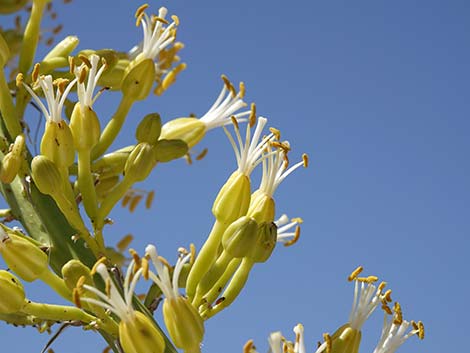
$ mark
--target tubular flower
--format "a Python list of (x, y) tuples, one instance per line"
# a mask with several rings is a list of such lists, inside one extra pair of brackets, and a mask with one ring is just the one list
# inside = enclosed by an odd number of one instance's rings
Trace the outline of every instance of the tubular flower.
[(380, 339), (373, 353), (394, 353), (410, 336), (416, 335), (422, 340), (424, 337), (424, 326), (421, 321), (417, 323), (413, 321), (409, 322), (403, 319), (400, 304), (397, 302), (394, 307), (392, 316), (385, 310), (384, 317), (384, 323)]
[(196, 353), (200, 352), (200, 345), (202, 341), (204, 333), (204, 325), (201, 317), (193, 305), (184, 297), (179, 293), (178, 284), (180, 274), (184, 265), (190, 258), (192, 254), (187, 254), (179, 257), (175, 266), (172, 278), (171, 279), (169, 269), (165, 261), (160, 258), (157, 253), (156, 247), (149, 244), (146, 248), (146, 256), (151, 260), (154, 265), (156, 272), (149, 271), (143, 275), (148, 276), (162, 291), (165, 297), (163, 305), (163, 318), (168, 331), (176, 347), (183, 349), (187, 353)]
[(123, 289), (124, 292), (122, 296), (119, 291), (108, 272), (107, 268), (102, 262), (98, 262), (95, 266), (91, 273), (97, 272), (102, 278), (105, 283), (106, 289), (104, 293), (89, 285), (83, 284), (84, 289), (98, 296), (102, 301), (86, 297), (82, 297), (78, 300), (99, 306), (111, 312), (120, 320), (119, 325), (119, 341), (125, 353), (163, 353), (165, 346), (164, 339), (155, 326), (147, 316), (140, 312), (135, 310), (132, 305), (133, 296), (136, 285), (143, 271), (142, 267), (136, 270), (137, 264), (134, 257), (127, 270), (124, 282)]
[(201, 139), (205, 136), (206, 132), (212, 129), (230, 124), (233, 116), (237, 122), (246, 121), (245, 116), (254, 115), (253, 109), (237, 113), (239, 110), (247, 105), (243, 100), (245, 89), (243, 83), (240, 83), (240, 88), (238, 94), (230, 81), (223, 75), (224, 85), (217, 99), (207, 112), (199, 119), (194, 117), (184, 117), (175, 119), (168, 122), (162, 126), (161, 138), (166, 139), (180, 139), (186, 142), (190, 149), (202, 140)]
[[(279, 219), (274, 222), (277, 227), (277, 242), (283, 243), (285, 247), (292, 245), (297, 242), (300, 236), (300, 226), (303, 222), (303, 218), (292, 218), (290, 221), (286, 214), (283, 214)], [(294, 227), (296, 228), (293, 232), (289, 230)]]
[[(78, 67), (74, 67), (73, 70), (77, 80), (77, 94), (80, 105), (83, 110), (87, 107), (87, 108), (91, 109), (94, 103), (101, 93), (103, 91), (99, 91), (94, 97), (94, 92), (103, 73), (107, 68), (107, 63), (96, 54), (92, 54), (88, 59), (84, 56), (80, 56), (80, 58), (84, 63)], [(99, 65), (101, 60), (101, 67)]]

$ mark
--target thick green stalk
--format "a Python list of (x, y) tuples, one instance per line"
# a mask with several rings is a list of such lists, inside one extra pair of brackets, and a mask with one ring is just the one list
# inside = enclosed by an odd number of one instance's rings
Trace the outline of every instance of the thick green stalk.
[(3, 117), (4, 123), (9, 134), (13, 141), (17, 135), (21, 133), (21, 128), (11, 94), (8, 86), (3, 68), (0, 68), (0, 111)]
[(81, 151), (78, 151), (78, 185), (80, 192), (82, 196), (82, 200), (86, 213), (93, 223), (96, 218), (97, 212), (97, 200), (93, 177), (91, 172), (90, 165), (90, 154), (89, 150), (85, 150)]

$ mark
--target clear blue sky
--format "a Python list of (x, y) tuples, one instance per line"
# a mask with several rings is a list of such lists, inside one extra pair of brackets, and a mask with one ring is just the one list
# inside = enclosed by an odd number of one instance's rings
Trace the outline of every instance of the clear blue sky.
[[(181, 19), (179, 39), (187, 45), (180, 55), (189, 67), (165, 95), (134, 106), (126, 128), (129, 133), (144, 114), (157, 110), (165, 120), (194, 113), (201, 115), (209, 108), (221, 87), (219, 76), (224, 73), (236, 82), (243, 80), (247, 87), (247, 100), (256, 102), (259, 114), (267, 117), (293, 145), (292, 161), (307, 151), (312, 166), (289, 177), (276, 194), (278, 212), (304, 218), (301, 239), (295, 248), (278, 247), (269, 261), (255, 268), (241, 297), (228, 309), (207, 323), (204, 352), (240, 353), (244, 342), (252, 337), (261, 353), (267, 351), (267, 335), (277, 329), (292, 339), (292, 327), (299, 322), (304, 324), (309, 353), (324, 332), (332, 332), (347, 320), (352, 300), (353, 286), (345, 280), (350, 271), (360, 264), (389, 283), (394, 299), (401, 301), (405, 318), (424, 321), (427, 330), (424, 342), (412, 337), (398, 352), (461, 352), (467, 334), (470, 285), (468, 278), (470, 169), (469, 164), (470, 4), (466, 1), (248, 1), (175, 1), (150, 2), (153, 11), (164, 5)], [(155, 243), (164, 257), (174, 260), (176, 248), (194, 242), (199, 249), (214, 222), (210, 210), (215, 194), (237, 164), (222, 130), (213, 131), (197, 148), (209, 147), (206, 159), (189, 167), (182, 161), (159, 167), (141, 188), (156, 189), (155, 207), (132, 214), (121, 210), (112, 214), (117, 221), (106, 240), (113, 244), (129, 231), (137, 237), (134, 247), (141, 251), (147, 242)], [(67, 33), (79, 35), (82, 48), (112, 48), (127, 50), (141, 39), (140, 29), (134, 26), (133, 14), (140, 1), (76, 1), (58, 8)], [(14, 329), (0, 324), (1, 351), (38, 352), (48, 336), (35, 334), (32, 329)], [(71, 328), (53, 346), (57, 353), (99, 352), (104, 346), (96, 335)], [(382, 316), (379, 311), (365, 327), (361, 352), (372, 352), (380, 335)], [(95, 105), (103, 120), (113, 111), (109, 103), (119, 98), (110, 93)], [(48, 293), (32, 293), (29, 298), (54, 300)], [(120, 145), (132, 143), (134, 136), (130, 133), (119, 141)]]

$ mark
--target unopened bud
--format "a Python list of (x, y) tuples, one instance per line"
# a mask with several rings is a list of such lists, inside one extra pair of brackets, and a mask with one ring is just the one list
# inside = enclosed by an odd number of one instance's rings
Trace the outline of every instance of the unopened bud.
[(155, 148), (155, 157), (157, 161), (163, 163), (171, 161), (182, 157), (188, 153), (188, 145), (184, 141), (180, 140), (173, 140), (161, 139), (156, 143)]
[(151, 144), (155, 144), (160, 137), (161, 129), (162, 128), (160, 115), (157, 113), (152, 113), (145, 116), (138, 126), (135, 135), (138, 142), (145, 142)]
[(251, 197), (250, 204), (247, 214), (255, 219), (259, 222), (273, 222), (275, 215), (275, 203), (273, 198), (269, 195), (263, 192), (255, 191)]
[(27, 0), (2, 0), (0, 3), (0, 14), (9, 14), (22, 10), (29, 1)]
[(116, 63), (103, 72), (104, 73), (100, 76), (99, 83), (102, 86), (108, 87), (113, 90), (117, 90), (121, 88), (121, 85), (126, 69), (129, 65), (129, 59), (119, 59)]
[(82, 108), (81, 103), (76, 103), (71, 116), (70, 129), (73, 137), (74, 145), (77, 150), (89, 150), (98, 143), (100, 136), (100, 123), (97, 115), (91, 107), (86, 106)]
[(16, 138), (11, 151), (7, 153), (2, 161), (2, 164), (0, 168), (0, 180), (4, 183), (11, 183), (16, 176), (20, 168), (23, 161), (23, 152), (25, 144), (25, 140), (23, 134), (19, 134)]
[(187, 117), (183, 117), (172, 120), (166, 123), (162, 126), (161, 137), (163, 139), (179, 139), (185, 141), (189, 148), (193, 147), (205, 136), (206, 130), (206, 126), (203, 122), (196, 118)]
[(204, 334), (204, 325), (203, 320), (193, 305), (185, 298), (181, 296), (174, 298), (166, 298), (163, 305), (163, 318), (169, 334), (176, 347), (182, 349), (186, 352), (200, 352), (200, 347)]
[(18, 278), (9, 272), (4, 270), (0, 270), (0, 293), (2, 293), (2, 299), (0, 302), (0, 314), (8, 314), (18, 312), (23, 307), (25, 300), (25, 294), (23, 286)]
[(147, 143), (138, 143), (132, 151), (129, 156), (126, 162), (124, 169), (125, 177), (134, 182), (142, 181), (145, 180), (152, 170), (156, 162), (155, 158), (155, 154), (153, 146)]
[(52, 48), (42, 61), (41, 66), (51, 60), (59, 57), (67, 59), (68, 57), (78, 45), (79, 41), (78, 37), (74, 36), (67, 36), (60, 42)]
[(67, 123), (63, 120), (58, 123), (51, 121), (46, 122), (45, 130), (41, 142), (40, 148), (41, 154), (47, 157), (55, 163), (59, 169), (64, 168), (68, 168), (74, 161), (75, 155), (75, 151), (73, 143), (73, 135)]
[(77, 285), (77, 283), (81, 277), (85, 278), (83, 284), (85, 284), (93, 286), (94, 284), (91, 274), (91, 270), (85, 265), (80, 261), (76, 259), (73, 259), (64, 264), (61, 270), (63, 279), (67, 287), (72, 291)]
[(155, 65), (152, 59), (146, 59), (136, 62), (131, 62), (126, 70), (121, 85), (121, 90), (125, 96), (135, 101), (143, 100), (149, 95), (155, 78)]
[(245, 257), (250, 252), (257, 240), (258, 226), (257, 222), (252, 217), (242, 216), (228, 227), (225, 231), (222, 238), (222, 244), (225, 251), (233, 257), (238, 258)]
[(235, 171), (229, 178), (220, 190), (212, 207), (212, 211), (217, 220), (226, 223), (231, 223), (242, 216), (246, 215), (250, 201), (250, 180), (245, 174)]
[(248, 256), (253, 262), (265, 262), (271, 255), (275, 247), (277, 240), (277, 229), (276, 225), (272, 222), (266, 222), (261, 224), (258, 228), (256, 243), (252, 248)]
[(358, 353), (361, 339), (361, 332), (352, 328), (351, 328), (349, 324), (345, 324), (338, 329), (331, 337), (331, 348), (330, 353)]
[(97, 183), (95, 188), (97, 197), (100, 201), (106, 197), (109, 192), (119, 181), (119, 176), (115, 175), (117, 176), (112, 176), (107, 178), (99, 179), (98, 183)]
[(59, 171), (55, 163), (48, 158), (39, 154), (38, 156), (34, 157), (31, 164), (32, 176), (34, 182), (38, 188), (41, 193), (48, 195), (53, 195), (62, 191), (62, 179)]
[(119, 340), (123, 349), (124, 353), (163, 353), (165, 349), (165, 342), (162, 335), (148, 317), (143, 314), (143, 313), (136, 311), (133, 318), (119, 323)]
[(31, 282), (39, 278), (43, 272), (48, 270), (48, 257), (40, 248), (28, 240), (13, 233), (8, 233), (2, 228), (0, 231), (0, 251), (7, 266), (22, 279), (28, 282)]

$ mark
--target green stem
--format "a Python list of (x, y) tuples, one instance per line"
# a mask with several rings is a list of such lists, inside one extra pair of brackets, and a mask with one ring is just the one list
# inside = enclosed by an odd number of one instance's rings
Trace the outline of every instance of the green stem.
[(111, 119), (106, 126), (101, 135), (98, 144), (93, 148), (91, 158), (93, 160), (95, 160), (101, 156), (108, 149), (115, 139), (121, 129), (127, 115), (134, 102), (135, 101), (127, 96), (123, 95), (121, 99), (120, 103), (115, 113)]
[(26, 301), (25, 305), (22, 309), (21, 312), (38, 317), (38, 318), (46, 320), (63, 321), (81, 321), (86, 323), (90, 323), (98, 319), (94, 316), (88, 314), (82, 310), (75, 307), (49, 304), (30, 302), (32, 301)]
[(50, 286), (54, 291), (60, 295), (65, 299), (71, 302), (72, 302), (72, 294), (70, 290), (65, 284), (64, 280), (48, 269), (40, 275), (40, 279)]
[(217, 256), (217, 251), (223, 234), (228, 225), (217, 220), (216, 220), (210, 233), (206, 241), (201, 249), (189, 274), (186, 286), (186, 293), (189, 299), (193, 300), (198, 283), (213, 264)]
[(87, 214), (91, 220), (92, 224), (95, 221), (97, 213), (97, 200), (93, 177), (91, 172), (90, 165), (90, 150), (84, 150), (82, 151), (78, 151), (78, 186), (81, 193), (84, 207)]
[(8, 133), (13, 141), (16, 136), (21, 133), (21, 127), (19, 122), (18, 117), (9, 88), (7, 82), (5, 75), (4, 69), (0, 67), (0, 111), (2, 115)]
[(241, 258), (234, 258), (229, 264), (224, 272), (219, 278), (218, 280), (208, 292), (204, 296), (205, 301), (208, 303), (213, 303), (221, 293), (223, 288), (224, 288), (239, 266), (242, 260)]

